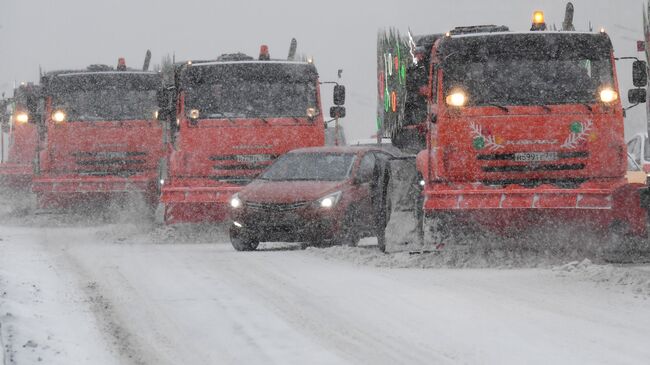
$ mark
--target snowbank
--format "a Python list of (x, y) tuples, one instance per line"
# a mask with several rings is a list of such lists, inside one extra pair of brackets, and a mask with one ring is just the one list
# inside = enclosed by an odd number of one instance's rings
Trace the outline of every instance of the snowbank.
[(630, 292), (636, 295), (646, 298), (650, 298), (650, 272), (647, 266), (627, 266), (601, 265), (593, 264), (588, 258), (581, 261), (574, 261), (554, 268), (558, 273), (559, 276), (575, 279), (594, 282), (598, 285), (612, 290), (624, 292)]
[(357, 264), (381, 267), (410, 268), (513, 268), (517, 267), (536, 268), (550, 268), (565, 263), (568, 257), (579, 256), (580, 251), (569, 253), (564, 250), (558, 250), (538, 245), (534, 246), (529, 244), (514, 244), (510, 242), (495, 243), (482, 241), (478, 242), (468, 242), (456, 245), (449, 245), (440, 249), (434, 249), (422, 251), (386, 253), (379, 252), (374, 239), (363, 239), (359, 247), (336, 246), (324, 248), (307, 248), (308, 253), (327, 259), (337, 259), (352, 262)]

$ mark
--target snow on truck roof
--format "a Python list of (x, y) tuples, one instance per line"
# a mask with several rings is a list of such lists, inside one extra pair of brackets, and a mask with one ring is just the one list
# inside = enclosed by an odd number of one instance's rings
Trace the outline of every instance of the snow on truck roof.
[(563, 34), (586, 35), (590, 35), (597, 36), (603, 34), (598, 32), (571, 31), (525, 31), (521, 32), (501, 31), (495, 32), (470, 33), (462, 34), (452, 34), (448, 37), (453, 38), (459, 38), (480, 37), (493, 36), (516, 35), (540, 35), (540, 36), (552, 34)]
[(267, 61), (259, 60), (248, 60), (244, 61), (204, 61), (206, 62), (200, 61), (192, 61), (192, 67), (205, 66), (217, 65), (238, 64), (283, 64), (306, 65), (310, 65), (310, 63), (301, 61), (291, 61), (271, 60)]
[(159, 74), (155, 71), (79, 71), (65, 72), (56, 75), (61, 77), (70, 76), (75, 76), (93, 74), (108, 74), (106, 75), (115, 74), (123, 75), (126, 74)]

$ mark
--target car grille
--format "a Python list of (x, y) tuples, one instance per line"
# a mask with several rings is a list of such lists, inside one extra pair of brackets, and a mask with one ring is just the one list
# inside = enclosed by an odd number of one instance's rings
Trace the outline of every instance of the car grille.
[(300, 202), (286, 203), (270, 203), (248, 202), (244, 203), (248, 209), (256, 211), (273, 212), (283, 212), (296, 210), (305, 206), (309, 203), (305, 201)]

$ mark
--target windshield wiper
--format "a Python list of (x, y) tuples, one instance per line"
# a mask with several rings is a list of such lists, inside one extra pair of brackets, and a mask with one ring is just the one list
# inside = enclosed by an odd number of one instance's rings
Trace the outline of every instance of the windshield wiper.
[(579, 103), (579, 104), (584, 106), (591, 112), (593, 112), (593, 109), (589, 104), (585, 103)]
[(549, 106), (542, 104), (541, 104), (538, 106), (542, 108), (546, 111), (550, 113), (552, 112), (552, 110)]
[(493, 106), (498, 108), (508, 113), (511, 111), (505, 106), (498, 103), (492, 102), (486, 102), (487, 105)]

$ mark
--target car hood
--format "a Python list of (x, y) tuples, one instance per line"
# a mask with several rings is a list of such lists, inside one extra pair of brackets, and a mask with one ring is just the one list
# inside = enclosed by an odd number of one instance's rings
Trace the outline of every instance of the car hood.
[(288, 203), (302, 201), (312, 201), (320, 198), (331, 192), (339, 190), (346, 182), (342, 181), (274, 181), (255, 180), (244, 188), (239, 194), (240, 199), (246, 201), (276, 203)]

